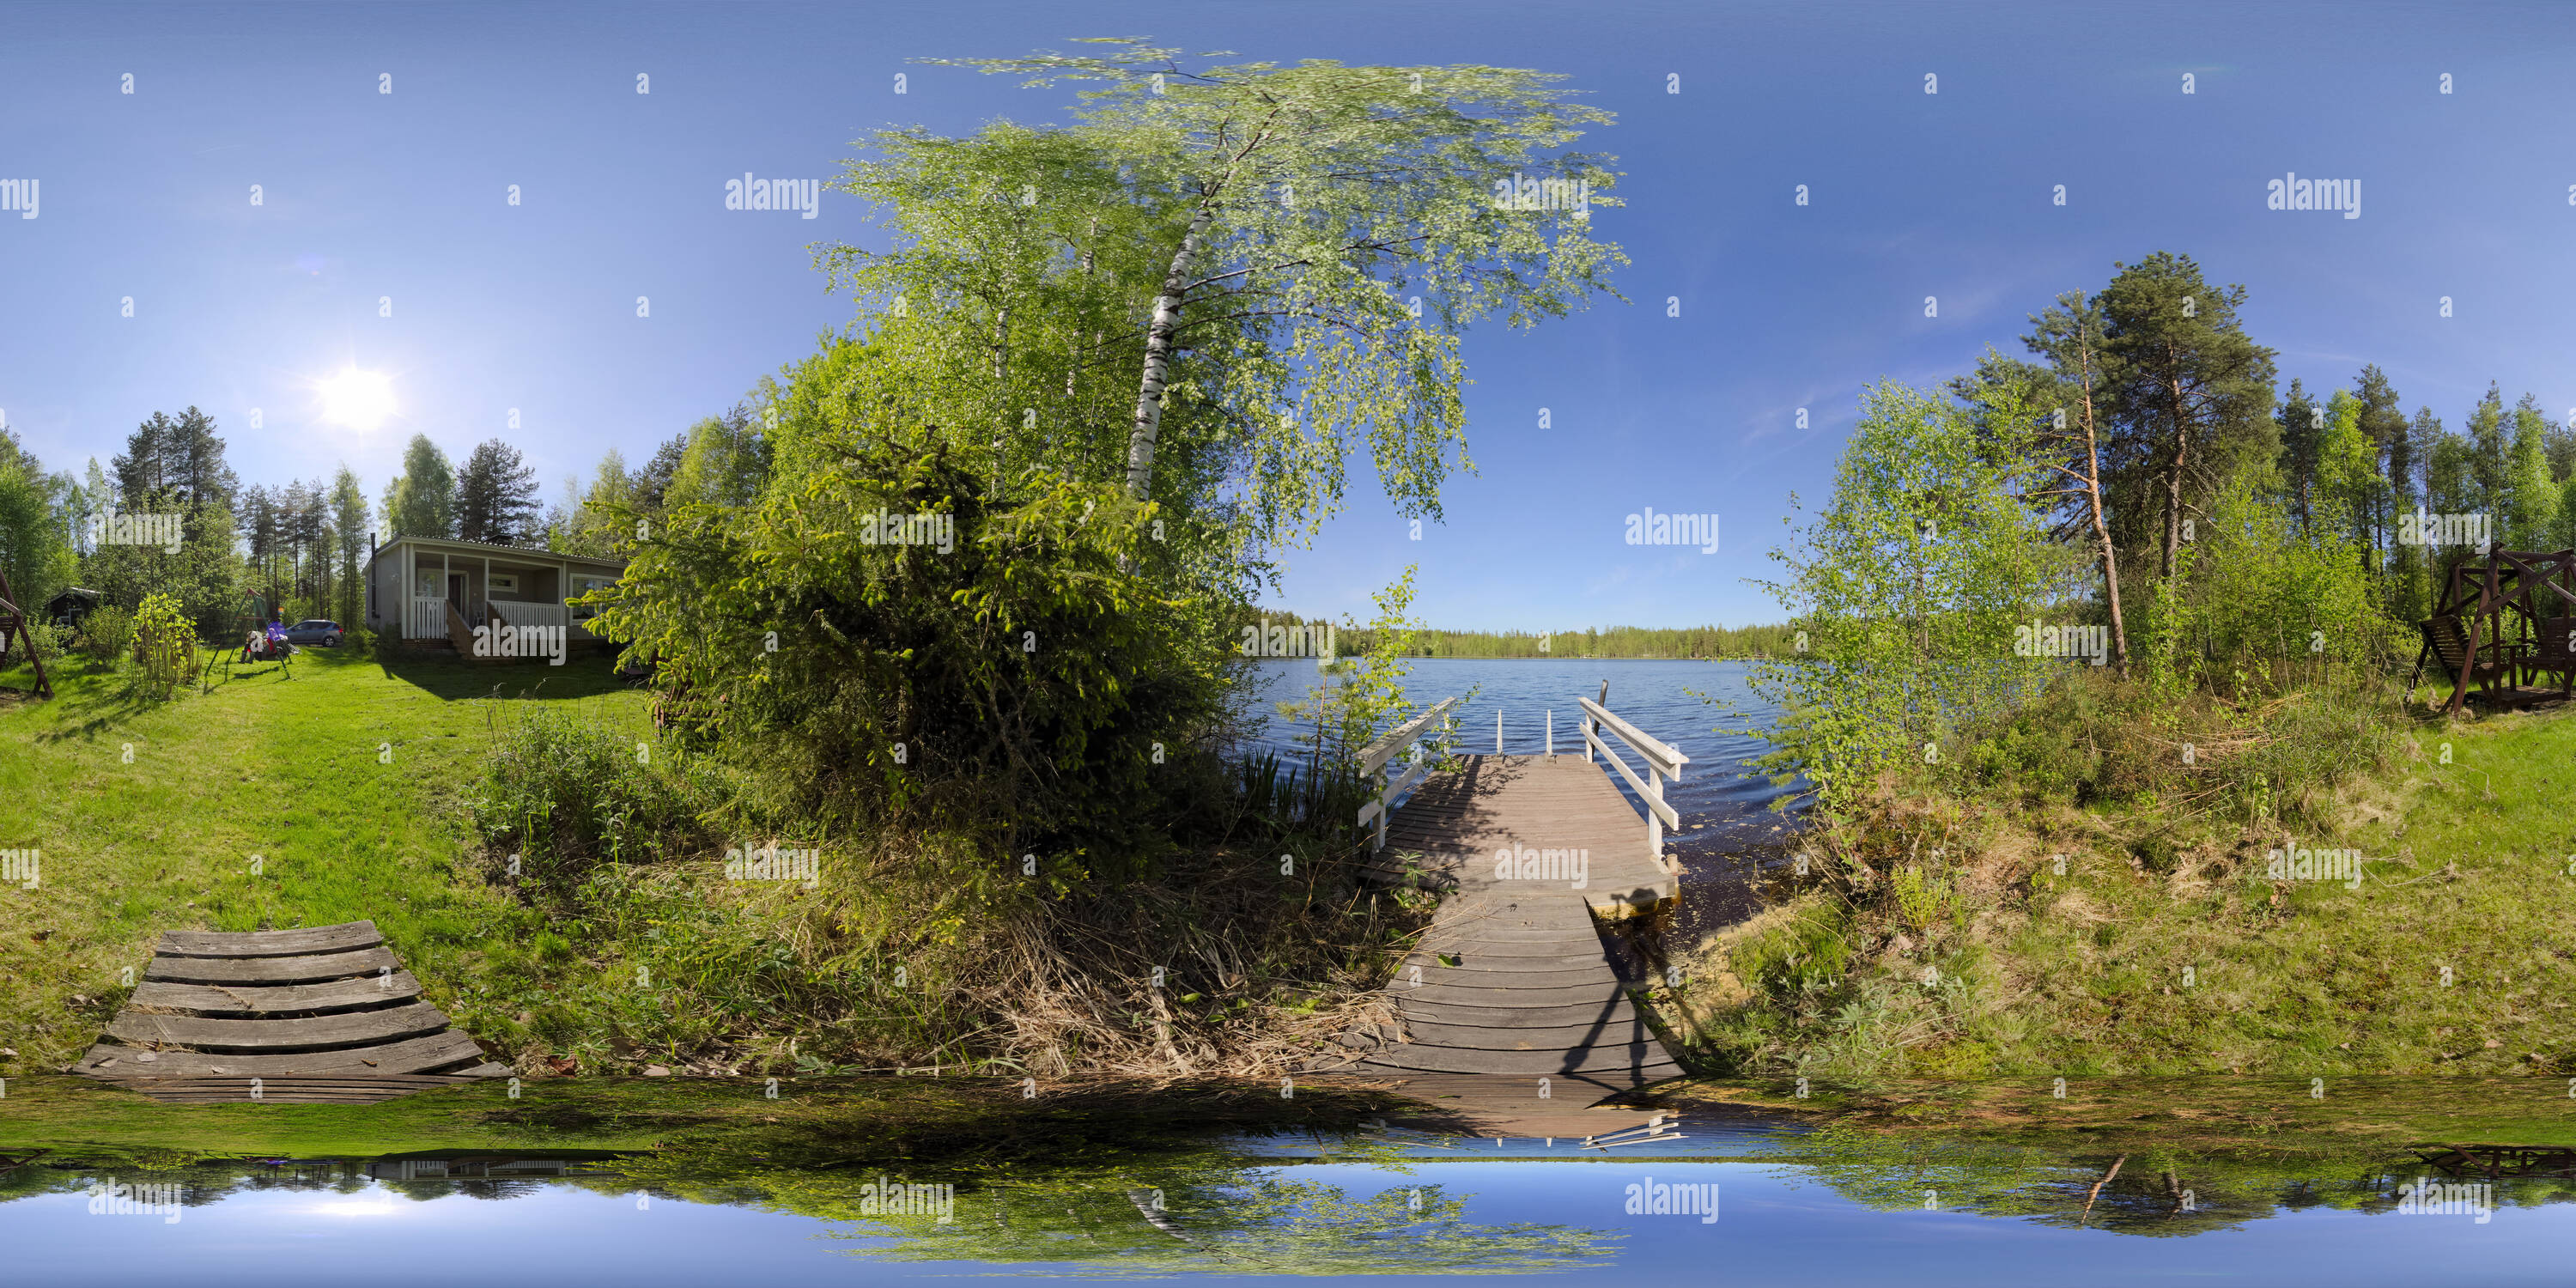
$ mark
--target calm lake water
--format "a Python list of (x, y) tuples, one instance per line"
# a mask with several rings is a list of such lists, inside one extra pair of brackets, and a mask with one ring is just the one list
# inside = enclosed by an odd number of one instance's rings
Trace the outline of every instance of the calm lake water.
[[(1805, 785), (1774, 786), (1748, 762), (1768, 752), (1768, 745), (1739, 731), (1767, 726), (1779, 712), (1746, 687), (1750, 663), (1735, 661), (1414, 658), (1407, 676), (1407, 697), (1419, 706), (1474, 693), (1458, 714), (1459, 747), (1468, 753), (1496, 750), (1496, 714), (1501, 716), (1501, 749), (1513, 755), (1546, 751), (1551, 712), (1558, 754), (1582, 754), (1579, 698), (1598, 698), (1605, 680), (1610, 688), (1606, 707), (1641, 731), (1674, 746), (1690, 759), (1679, 782), (1666, 784), (1666, 800), (1681, 817), (1681, 830), (1666, 839), (1685, 867), (1684, 931), (1734, 920), (1753, 910), (1747, 889), (1756, 869), (1785, 855), (1798, 817), (1770, 808)], [(1319, 681), (1311, 659), (1260, 662), (1264, 710), (1305, 693)], [(1263, 742), (1286, 756), (1295, 750), (1296, 729), (1274, 716)], [(1642, 779), (1644, 765), (1613, 734), (1603, 736)], [(1608, 775), (1643, 816), (1635, 791), (1613, 770)]]
[[(1184, 1165), (1144, 1157), (1057, 1175), (1038, 1165), (979, 1181), (780, 1171), (639, 1179), (650, 1158), (551, 1158), (541, 1153), (210, 1161), (168, 1170), (39, 1163), (0, 1171), (0, 1280), (13, 1285), (184, 1284), (192, 1288), (489, 1283), (618, 1286), (873, 1283), (967, 1276), (1258, 1284), (1462, 1273), (1541, 1273), (1577, 1285), (2076, 1285), (2187, 1282), (2229, 1285), (2566, 1284), (2576, 1222), (2566, 1180), (2504, 1180), (2420, 1214), (2399, 1191), (2421, 1171), (2411, 1159), (2301, 1164), (2172, 1153), (2137, 1159), (2100, 1187), (2111, 1159), (1984, 1145), (1837, 1139), (1754, 1121), (1694, 1125), (1654, 1154), (1604, 1157), (1567, 1141), (1449, 1139), (1453, 1148), (1303, 1137), (1244, 1140)], [(859, 1214), (863, 1184), (898, 1183), (917, 1212)], [(148, 1207), (109, 1195), (108, 1184), (135, 1188)]]

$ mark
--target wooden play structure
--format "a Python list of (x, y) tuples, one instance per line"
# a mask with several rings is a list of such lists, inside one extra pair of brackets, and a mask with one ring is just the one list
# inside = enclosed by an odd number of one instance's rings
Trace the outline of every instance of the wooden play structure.
[(34, 668), (33, 696), (51, 699), (53, 692), (31, 629), (30, 614), (16, 602), (4, 572), (0, 572), (0, 669), (8, 668), (13, 647), (23, 647)]
[(2497, 549), (2457, 561), (2449, 569), (2431, 618), (2418, 625), (2424, 639), (2409, 691), (2429, 662), (2437, 663), (2454, 684), (2445, 712), (2458, 713), (2475, 687), (2481, 700), (2508, 708), (2576, 696), (2576, 550), (2534, 552)]

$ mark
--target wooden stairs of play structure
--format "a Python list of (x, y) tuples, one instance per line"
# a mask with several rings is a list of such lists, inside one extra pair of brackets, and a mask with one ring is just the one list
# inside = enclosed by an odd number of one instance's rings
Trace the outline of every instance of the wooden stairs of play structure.
[(173, 1102), (371, 1103), (409, 1092), (510, 1073), (506, 1066), (487, 1062), (478, 1044), (420, 997), (421, 987), (386, 946), (371, 920), (338, 925), (267, 932), (165, 931), (141, 983), (104, 1036), (71, 1070)]

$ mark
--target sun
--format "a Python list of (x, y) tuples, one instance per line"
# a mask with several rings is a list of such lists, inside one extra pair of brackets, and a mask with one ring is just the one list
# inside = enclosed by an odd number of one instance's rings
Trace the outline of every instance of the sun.
[(390, 378), (384, 373), (347, 368), (318, 382), (324, 420), (353, 429), (370, 432), (380, 426), (395, 410)]

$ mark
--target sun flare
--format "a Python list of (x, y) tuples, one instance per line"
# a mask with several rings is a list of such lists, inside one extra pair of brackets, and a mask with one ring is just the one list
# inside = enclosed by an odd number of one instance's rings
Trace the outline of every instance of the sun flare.
[(390, 378), (384, 373), (347, 368), (317, 383), (325, 420), (349, 428), (365, 431), (379, 427), (395, 410)]

